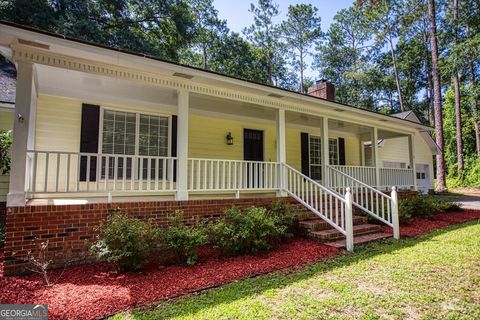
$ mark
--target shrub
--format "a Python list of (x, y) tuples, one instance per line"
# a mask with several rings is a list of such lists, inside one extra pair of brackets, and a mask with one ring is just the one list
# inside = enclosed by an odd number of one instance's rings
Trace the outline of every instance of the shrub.
[(283, 238), (293, 237), (296, 234), (300, 234), (299, 222), (298, 224), (298, 219), (293, 210), (287, 205), (282, 201), (280, 200), (273, 203), (269, 212), (269, 214), (273, 216), (276, 221), (277, 226), (285, 227), (286, 232), (280, 236)]
[(8, 174), (10, 171), (11, 158), (10, 153), (10, 149), (12, 144), (11, 131), (0, 131), (0, 174)]
[(99, 257), (115, 263), (119, 271), (140, 271), (156, 249), (159, 236), (158, 230), (153, 226), (152, 222), (147, 222), (134, 218), (128, 216), (125, 212), (120, 209), (115, 209), (103, 224), (98, 228), (99, 234), (97, 240), (91, 247), (91, 251)]
[(170, 217), (170, 226), (162, 231), (162, 239), (170, 254), (175, 257), (178, 261), (190, 265), (195, 264), (198, 258), (198, 254), (197, 252), (199, 247), (207, 243), (208, 239), (208, 235), (204, 226), (202, 223), (198, 223), (196, 226), (192, 227), (187, 226), (183, 221), (183, 212), (179, 211), (176, 211), (174, 216)]
[(418, 195), (418, 196), (402, 199), (400, 199), (399, 204), (399, 220), (400, 224), (407, 224), (415, 217), (427, 219), (432, 219), (433, 215), (444, 212), (451, 211), (459, 211), (460, 207), (459, 205), (443, 199), (438, 199), (437, 197), (425, 195)]
[(225, 218), (213, 224), (211, 228), (213, 241), (215, 245), (219, 247), (225, 255), (237, 255), (250, 253), (254, 254), (271, 249), (273, 241), (285, 235), (287, 228), (279, 223), (278, 219), (273, 216), (268, 214), (266, 208), (251, 207), (243, 212), (235, 206), (225, 211)]

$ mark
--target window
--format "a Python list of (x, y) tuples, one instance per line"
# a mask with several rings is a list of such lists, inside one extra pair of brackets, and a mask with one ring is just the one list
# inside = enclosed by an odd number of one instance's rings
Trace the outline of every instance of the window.
[(329, 164), (332, 165), (338, 165), (338, 140), (336, 139), (330, 138), (329, 141)]
[(314, 136), (310, 135), (309, 138), (309, 152), (310, 162), (309, 160), (310, 166), (310, 178), (314, 179), (315, 180), (321, 180), (322, 178), (321, 155), (322, 154), (321, 149), (321, 138), (317, 136)]
[[(310, 178), (317, 180), (322, 180), (322, 147), (321, 138), (318, 136), (309, 135), (309, 154), (310, 174)], [(329, 138), (329, 163), (333, 165), (338, 165), (338, 140), (334, 138)]]
[[(168, 117), (111, 110), (104, 110), (103, 117), (102, 153), (116, 155), (131, 155), (159, 157), (163, 157), (168, 156)], [(130, 178), (132, 174), (132, 165), (133, 157), (120, 157), (116, 161), (114, 157), (110, 157), (108, 163), (108, 176), (110, 180), (114, 178), (115, 167), (117, 167), (117, 178), (122, 180), (125, 165), (126, 178)], [(153, 178), (157, 172), (155, 159), (139, 158), (136, 163), (137, 171), (137, 177), (140, 172), (140, 167), (143, 167), (142, 174), (145, 179), (148, 175), (148, 164), (150, 160), (151, 174)], [(105, 178), (106, 162), (106, 158), (102, 158), (102, 178)], [(163, 162), (159, 161), (158, 176), (162, 177)]]

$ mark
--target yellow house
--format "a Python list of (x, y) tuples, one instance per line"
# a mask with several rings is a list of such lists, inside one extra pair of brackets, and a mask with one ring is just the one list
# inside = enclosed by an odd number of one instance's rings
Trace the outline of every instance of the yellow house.
[(391, 226), (395, 226), (396, 193), (390, 194), (392, 189), (428, 191), (432, 187), (433, 173), (432, 155), (438, 151), (429, 134), (432, 128), (419, 122), (412, 113), (390, 116), (334, 102), (334, 86), (326, 81), (319, 81), (304, 94), (161, 60), (157, 58), (100, 46), (3, 22), (0, 26), (0, 50), (17, 68), (16, 98), (14, 109), (0, 109), (0, 126), (4, 129), (13, 128), (12, 164), (8, 189), (5, 182), (0, 185), (0, 192), (10, 208), (46, 205), (68, 205), (130, 201), (174, 201), (259, 198), (270, 196), (289, 196), (345, 235), (353, 234), (351, 223), (352, 206), (358, 207)]

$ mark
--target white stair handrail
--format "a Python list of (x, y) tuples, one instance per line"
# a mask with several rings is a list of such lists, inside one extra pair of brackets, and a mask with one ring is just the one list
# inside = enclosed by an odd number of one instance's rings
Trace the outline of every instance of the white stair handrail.
[(346, 247), (348, 251), (353, 251), (353, 227), (352, 204), (352, 195), (350, 189), (346, 189), (345, 197), (336, 192), (324, 186), (285, 163), (282, 163), (283, 179), (284, 183), (282, 187), (284, 191), (306, 207), (313, 213), (320, 217), (334, 228), (346, 236)]
[(331, 187), (333, 190), (340, 191), (343, 189), (350, 188), (353, 198), (353, 205), (361, 209), (380, 221), (393, 228), (394, 239), (399, 239), (400, 237), (398, 215), (398, 197), (396, 187), (392, 187), (392, 192), (390, 196), (371, 186), (331, 166), (327, 166), (327, 172)]

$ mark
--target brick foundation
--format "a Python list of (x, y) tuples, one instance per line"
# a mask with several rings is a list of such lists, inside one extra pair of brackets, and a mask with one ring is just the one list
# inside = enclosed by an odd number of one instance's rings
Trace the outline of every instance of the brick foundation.
[(5, 223), (7, 208), (6, 206), (6, 202), (0, 202), (0, 225), (4, 225)]
[[(55, 266), (59, 266), (67, 262), (72, 263), (80, 263), (93, 259), (88, 253), (87, 241), (94, 239), (96, 227), (107, 217), (109, 209), (122, 208), (132, 216), (143, 219), (153, 219), (160, 226), (166, 226), (168, 222), (168, 215), (177, 210), (184, 210), (184, 218), (187, 223), (195, 221), (199, 218), (215, 219), (222, 216), (224, 209), (234, 205), (244, 208), (254, 205), (259, 206), (268, 206), (280, 198), (248, 198), (244, 199), (227, 199), (176, 201), (138, 202), (103, 204), (71, 205), (53, 205), (18, 207), (8, 208), (6, 218), (6, 233), (4, 267), (4, 275), (11, 275), (25, 272), (25, 259), (28, 250), (36, 250), (39, 241), (49, 240), (48, 252)], [(287, 202), (296, 202), (290, 198), (282, 198)]]

